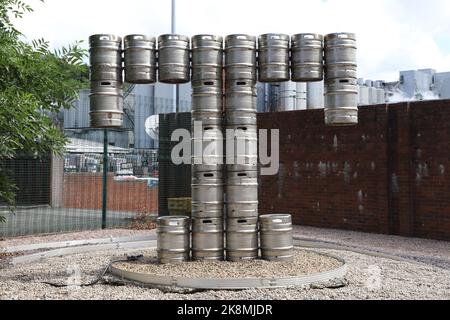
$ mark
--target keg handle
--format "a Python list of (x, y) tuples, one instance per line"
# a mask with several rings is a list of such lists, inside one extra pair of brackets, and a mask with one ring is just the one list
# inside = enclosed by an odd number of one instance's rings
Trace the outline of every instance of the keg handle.
[(178, 226), (179, 225), (178, 222), (174, 221), (169, 221), (169, 225), (172, 226)]
[(272, 35), (270, 38), (270, 39), (275, 40), (279, 40), (280, 38), (280, 36), (276, 35)]
[(248, 38), (244, 35), (240, 35), (236, 37), (237, 39), (241, 40), (245, 40)]
[(135, 40), (143, 40), (144, 38), (144, 37), (140, 35), (137, 35), (132, 38)]
[(280, 219), (273, 219), (272, 222), (275, 223), (281, 223), (284, 222)]
[(179, 40), (179, 37), (175, 35), (169, 35), (168, 38), (170, 40)]
[(348, 37), (348, 35), (344, 33), (340, 34), (338, 34), (338, 38), (343, 39), (347, 39)]
[(246, 127), (238, 127), (237, 130), (247, 131), (249, 129)]
[(201, 37), (203, 38), (201, 39), (206, 40), (212, 40), (212, 37), (207, 35)]
[(214, 81), (205, 81), (203, 84), (206, 86), (213, 86), (214, 85)]
[(237, 80), (236, 85), (241, 86), (246, 86), (247, 84), (247, 82), (243, 81), (238, 81)]
[(206, 173), (205, 172), (204, 177), (214, 177), (214, 174), (212, 173)]
[(110, 37), (106, 35), (102, 36), (101, 35), (99, 39), (102, 40), (110, 40)]
[(313, 34), (307, 34), (302, 37), (305, 39), (314, 39), (315, 38)]
[(240, 223), (247, 223), (247, 220), (245, 219), (241, 219), (236, 222)]
[(202, 223), (205, 224), (212, 224), (213, 221), (211, 220), (203, 220)]
[(110, 86), (111, 84), (111, 82), (101, 82), (101, 86)]
[(247, 175), (247, 173), (238, 173), (237, 176), (240, 177), (246, 177)]

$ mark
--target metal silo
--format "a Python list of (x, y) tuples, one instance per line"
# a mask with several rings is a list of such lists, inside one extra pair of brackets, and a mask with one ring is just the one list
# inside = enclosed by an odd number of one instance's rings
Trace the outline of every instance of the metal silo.
[(297, 88), (296, 83), (295, 83), (291, 81), (287, 81), (289, 82), (284, 82), (279, 85), (279, 91), (278, 106), (277, 110), (280, 111), (294, 111), (296, 107)]
[(290, 39), (288, 35), (282, 34), (274, 34), (265, 34), (258, 37), (258, 73), (260, 82), (278, 82), (289, 81), (290, 77), (289, 62), (289, 45)]
[(296, 97), (295, 110), (306, 110), (307, 108), (307, 84), (302, 82), (298, 82), (297, 84), (296, 82)]
[(324, 84), (323, 80), (318, 82), (308, 82), (307, 85), (307, 109), (323, 109), (324, 107)]
[(369, 94), (370, 88), (365, 86), (359, 86), (359, 105), (361, 105), (365, 106), (370, 105), (370, 98)]

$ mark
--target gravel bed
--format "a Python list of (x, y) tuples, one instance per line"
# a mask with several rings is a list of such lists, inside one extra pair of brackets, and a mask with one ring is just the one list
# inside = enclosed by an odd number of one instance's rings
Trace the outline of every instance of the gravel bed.
[[(420, 299), (433, 299), (450, 300), (450, 271), (435, 266), (380, 258), (352, 252), (323, 249), (318, 249), (313, 251), (331, 254), (345, 259), (348, 265), (347, 286), (331, 289), (326, 286), (308, 286), (283, 289), (257, 289), (241, 291), (207, 291), (190, 294), (165, 293), (157, 289), (151, 289), (120, 282), (116, 279), (110, 284), (100, 283), (90, 287), (73, 286), (64, 288), (58, 288), (42, 283), (44, 281), (59, 283), (72, 283), (89, 282), (102, 272), (111, 259), (123, 257), (127, 253), (149, 253), (141, 250), (112, 250), (50, 259), (39, 263), (6, 267), (0, 271), (0, 299), (139, 299), (150, 300), (183, 299), (205, 300), (209, 299), (226, 300), (266, 299), (273, 300), (288, 299), (293, 300), (316, 299), (395, 299), (403, 300)], [(364, 246), (370, 249), (377, 248), (393, 253), (403, 252), (407, 254), (433, 258), (433, 254), (442, 258), (448, 257), (449, 243), (367, 234), (318, 229), (300, 229), (299, 236), (338, 242)], [(436, 244), (434, 250), (428, 253), (431, 244)], [(342, 237), (343, 232), (349, 239)], [(102, 234), (94, 237), (102, 238)], [(109, 282), (113, 278), (108, 277)]]
[(155, 230), (141, 230), (119, 229), (108, 229), (106, 230), (84, 231), (80, 232), (35, 236), (28, 236), (12, 238), (6, 238), (0, 239), (0, 248), (5, 247), (11, 247), (21, 245), (51, 242), (95, 239), (123, 237), (134, 236), (150, 235), (155, 234)]
[(180, 264), (170, 264), (166, 265), (158, 264), (156, 250), (145, 252), (145, 258), (141, 261), (115, 263), (116, 267), (124, 270), (149, 274), (160, 276), (169, 276), (185, 278), (229, 278), (233, 279), (238, 278), (265, 278), (274, 277), (278, 278), (291, 277), (306, 275), (328, 271), (339, 267), (343, 264), (336, 259), (310, 251), (300, 250), (294, 250), (294, 262), (270, 262), (262, 260), (248, 261), (238, 262), (234, 263), (225, 261), (215, 262), (191, 262)]
[(441, 241), (424, 239), (375, 234), (370, 234), (358, 232), (330, 229), (324, 229), (300, 226), (294, 226), (294, 232), (296, 236), (308, 239), (337, 243), (356, 248), (383, 252), (407, 258), (448, 269), (450, 270), (450, 243), (445, 241)]

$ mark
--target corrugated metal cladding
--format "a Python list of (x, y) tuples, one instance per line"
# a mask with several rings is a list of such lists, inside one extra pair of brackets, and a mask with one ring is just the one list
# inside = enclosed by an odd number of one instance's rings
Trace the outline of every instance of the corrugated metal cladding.
[(6, 159), (0, 161), (0, 169), (6, 171), (11, 180), (17, 186), (16, 197), (16, 205), (21, 206), (50, 205), (51, 199), (51, 157), (45, 157), (38, 159), (32, 156), (20, 155), (13, 159), (10, 160)]
[(187, 197), (191, 197), (191, 165), (174, 165), (171, 160), (171, 149), (179, 142), (172, 142), (171, 139), (172, 132), (177, 129), (185, 129), (190, 131), (191, 127), (191, 113), (173, 113), (169, 114), (160, 114), (159, 117), (159, 198), (159, 216), (169, 215), (168, 214), (167, 198)]

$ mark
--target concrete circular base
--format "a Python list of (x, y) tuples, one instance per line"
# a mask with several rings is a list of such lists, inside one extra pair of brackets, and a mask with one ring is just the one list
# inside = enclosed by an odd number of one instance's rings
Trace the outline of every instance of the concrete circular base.
[(331, 280), (343, 278), (346, 274), (347, 270), (346, 262), (342, 259), (337, 257), (321, 253), (311, 252), (315, 255), (334, 259), (340, 262), (340, 266), (334, 269), (316, 273), (292, 277), (271, 277), (249, 278), (236, 278), (192, 277), (163, 276), (154, 274), (125, 267), (123, 262), (112, 264), (110, 270), (113, 275), (143, 285), (155, 287), (171, 287), (185, 289), (218, 290), (242, 290), (254, 288), (284, 288), (294, 286), (308, 285)]

